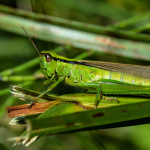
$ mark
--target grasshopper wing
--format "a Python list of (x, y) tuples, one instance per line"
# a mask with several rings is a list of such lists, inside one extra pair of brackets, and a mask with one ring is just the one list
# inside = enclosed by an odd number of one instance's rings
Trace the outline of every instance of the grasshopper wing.
[(98, 61), (89, 61), (79, 60), (78, 62), (83, 65), (97, 68), (109, 71), (122, 73), (131, 75), (144, 78), (150, 79), (150, 66), (146, 66), (134, 65), (127, 64), (115, 63), (106, 62)]

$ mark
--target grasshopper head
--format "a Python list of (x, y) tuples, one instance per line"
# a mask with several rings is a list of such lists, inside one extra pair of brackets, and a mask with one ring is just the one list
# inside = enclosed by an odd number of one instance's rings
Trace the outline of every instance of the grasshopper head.
[(58, 55), (53, 52), (47, 51), (43, 51), (41, 52), (40, 53), (40, 66), (44, 75), (48, 78), (54, 77), (53, 76), (56, 72), (56, 66), (57, 62), (55, 58), (57, 58), (56, 56)]

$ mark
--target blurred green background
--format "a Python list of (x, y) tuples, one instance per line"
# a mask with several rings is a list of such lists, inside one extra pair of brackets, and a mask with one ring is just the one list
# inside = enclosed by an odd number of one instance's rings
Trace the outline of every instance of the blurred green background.
[[(11, 119), (6, 116), (6, 112), (1, 107), (0, 134), (0, 149), (36, 149), (38, 150), (43, 149), (47, 150), (48, 149), (52, 150), (56, 149), (61, 150), (73, 150), (77, 149), (80, 150), (84, 149), (91, 150), (91, 149), (95, 150), (99, 149), (106, 150), (124, 150), (128, 149), (137, 150), (146, 150), (150, 149), (150, 124), (128, 127), (124, 127), (112, 129), (109, 129), (81, 132), (51, 136), (46, 136), (42, 137), (32, 144), (27, 148), (20, 145), (12, 148), (13, 142), (6, 141), (6, 138), (20, 136), (23, 132), (25, 130), (25, 126), (11, 126), (8, 124)], [(63, 1), (59, 0), (40, 0), (36, 1), (24, 0), (8, 0), (4, 2), (0, 0), (0, 4), (12, 7), (26, 10), (66, 19), (92, 24), (108, 27), (119, 22), (142, 14), (149, 11), (150, 1), (148, 0), (138, 0), (134, 1), (128, 0), (82, 0), (67, 0)], [(27, 37), (18, 35), (10, 32), (5, 31), (0, 28), (0, 72), (6, 69), (12, 68), (20, 64), (22, 64), (38, 56), (36, 51)], [(99, 53), (99, 55), (96, 53), (86, 59), (107, 61), (114, 62), (148, 65), (150, 60), (145, 61), (132, 58), (123, 57), (106, 53)], [(20, 104), (20, 101), (16, 98), (15, 100), (9, 92), (9, 86), (19, 84), (18, 82), (8, 81), (6, 82), (0, 80), (0, 90), (6, 90), (5, 94), (0, 94), (1, 105), (5, 103), (8, 99), (12, 99), (10, 104), (5, 105), (13, 105)], [(77, 92), (80, 90), (73, 87), (70, 88), (62, 83), (59, 87), (54, 90), (54, 93), (60, 94)], [(36, 40), (40, 50), (47, 49), (51, 50), (60, 44), (53, 42), (47, 42), (39, 40)], [(81, 49), (72, 48), (70, 52), (65, 51), (61, 53), (68, 57), (72, 58), (76, 56), (81, 53)], [(33, 90), (37, 90), (41, 85), (43, 80), (38, 80), (31, 85), (26, 87)], [(21, 73), (20, 75), (30, 75), (40, 67), (37, 65)], [(140, 22), (134, 26), (132, 26), (122, 29), (129, 31), (135, 29), (141, 25), (149, 23), (150, 18), (145, 22)], [(149, 34), (149, 29), (141, 32), (144, 34)], [(66, 90), (59, 90), (64, 89), (64, 85)]]

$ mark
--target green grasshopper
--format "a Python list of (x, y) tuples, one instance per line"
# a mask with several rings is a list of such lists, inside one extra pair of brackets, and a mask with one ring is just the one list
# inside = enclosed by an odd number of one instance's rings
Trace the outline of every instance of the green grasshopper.
[(31, 41), (37, 50), (39, 54), (40, 58), (40, 66), (44, 75), (50, 80), (48, 81), (53, 81), (54, 83), (45, 91), (40, 95), (31, 103), (30, 108), (34, 105), (39, 98), (45, 94), (50, 91), (55, 87), (61, 82), (64, 81), (70, 85), (76, 86), (97, 91), (97, 94), (95, 100), (94, 107), (96, 108), (98, 104), (101, 99), (104, 99), (112, 101), (114, 99), (117, 101), (119, 100), (117, 98), (110, 98), (103, 96), (106, 95), (136, 95), (140, 96), (145, 95), (149, 96), (150, 94), (150, 67), (144, 66), (132, 65), (115, 63), (96, 61), (79, 60), (71, 59), (58, 55), (56, 53), (49, 51), (44, 51), (40, 52), (37, 46), (24, 29), (24, 30)]

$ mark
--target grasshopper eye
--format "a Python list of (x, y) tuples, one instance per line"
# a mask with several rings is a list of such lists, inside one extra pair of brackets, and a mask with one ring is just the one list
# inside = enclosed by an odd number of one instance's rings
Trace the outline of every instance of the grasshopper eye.
[(52, 57), (51, 54), (47, 53), (44, 54), (44, 55), (46, 59), (47, 62), (51, 62), (52, 61)]

